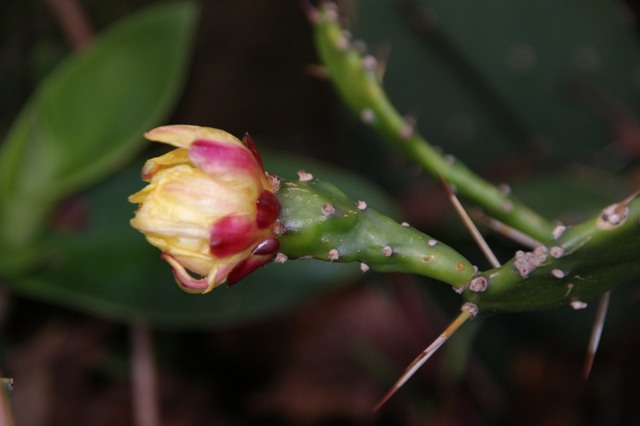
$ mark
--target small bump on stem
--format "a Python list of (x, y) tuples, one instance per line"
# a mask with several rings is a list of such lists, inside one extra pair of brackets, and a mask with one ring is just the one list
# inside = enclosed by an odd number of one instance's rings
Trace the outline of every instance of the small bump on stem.
[(364, 69), (372, 72), (376, 71), (378, 65), (378, 61), (377, 60), (374, 56), (369, 54), (369, 55), (364, 56), (362, 60), (362, 64)]
[(416, 119), (410, 116), (409, 117), (405, 117), (404, 122), (401, 127), (399, 131), (399, 135), (401, 140), (406, 141), (404, 142), (408, 141), (415, 135)]
[(584, 302), (579, 300), (574, 300), (570, 302), (570, 304), (571, 308), (575, 310), (580, 310), (584, 309), (588, 306), (587, 303)]
[(510, 195), (512, 191), (510, 186), (506, 183), (502, 183), (498, 185), (498, 189), (505, 195)]
[(400, 138), (404, 141), (407, 141), (413, 137), (415, 130), (413, 125), (407, 122), (405, 122), (401, 128), (399, 134)]
[(473, 318), (478, 315), (479, 311), (479, 310), (476, 304), (470, 302), (466, 302), (461, 306), (461, 310), (464, 314), (466, 311), (470, 316), (470, 318)]
[(602, 213), (596, 224), (599, 229), (604, 230), (611, 230), (623, 225), (626, 221), (629, 213), (629, 209), (628, 205), (640, 194), (640, 191), (636, 191), (619, 203), (613, 204), (605, 208)]
[(503, 202), (501, 206), (501, 209), (503, 213), (508, 213), (512, 211), (514, 207), (514, 205), (511, 201), (507, 200)]
[(307, 172), (303, 170), (299, 170), (297, 173), (298, 177), (299, 177), (299, 181), (304, 182), (308, 182), (310, 181), (314, 178), (312, 174)]
[(366, 124), (372, 124), (375, 120), (375, 114), (373, 110), (369, 108), (366, 108), (361, 111), (360, 116), (361, 121)]
[(326, 203), (322, 205), (321, 210), (322, 214), (325, 216), (333, 215), (336, 211), (335, 207), (331, 204), (330, 203)]
[(346, 51), (349, 47), (350, 46), (349, 41), (345, 36), (338, 38), (335, 43), (335, 46), (338, 51), (342, 52)]
[(275, 257), (274, 260), (275, 263), (281, 264), (285, 263), (288, 259), (288, 256), (285, 254), (281, 252), (278, 252)]
[(393, 249), (389, 246), (385, 246), (382, 250), (383, 256), (388, 257), (392, 256), (393, 254)]
[(331, 249), (328, 253), (328, 258), (330, 261), (334, 261), (339, 259), (340, 255), (339, 256), (339, 251), (336, 249)]
[(480, 276), (480, 277), (473, 278), (469, 283), (468, 289), (472, 291), (475, 292), (483, 292), (487, 290), (488, 286), (488, 282), (486, 278)]
[(272, 192), (276, 193), (280, 190), (281, 179), (278, 175), (266, 173), (266, 176), (269, 184), (272, 190)]
[(514, 267), (519, 273), (522, 278), (526, 278), (539, 266), (546, 260), (546, 250), (543, 245), (535, 248), (532, 252), (524, 252), (519, 250), (515, 254), (515, 259), (513, 265)]
[(360, 271), (364, 273), (369, 271), (370, 267), (365, 263), (361, 262), (360, 265)]
[(553, 229), (552, 234), (553, 239), (556, 240), (562, 236), (566, 230), (567, 229), (566, 226), (562, 225), (558, 225)]
[(280, 222), (278, 221), (272, 225), (272, 228), (271, 228), (275, 236), (281, 236), (285, 234), (286, 230), (286, 227)]
[(554, 246), (550, 248), (549, 253), (553, 258), (557, 259), (561, 258), (564, 254), (565, 253), (565, 249), (559, 246)]
[(366, 210), (367, 208), (368, 207), (366, 202), (362, 200), (359, 200), (357, 204), (357, 208), (360, 210)]

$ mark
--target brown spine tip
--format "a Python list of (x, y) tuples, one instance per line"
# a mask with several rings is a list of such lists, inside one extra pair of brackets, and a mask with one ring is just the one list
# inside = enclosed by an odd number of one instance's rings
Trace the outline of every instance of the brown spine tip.
[(561, 237), (566, 230), (566, 226), (562, 225), (559, 225), (555, 227), (552, 233), (552, 236), (554, 240), (556, 240)]

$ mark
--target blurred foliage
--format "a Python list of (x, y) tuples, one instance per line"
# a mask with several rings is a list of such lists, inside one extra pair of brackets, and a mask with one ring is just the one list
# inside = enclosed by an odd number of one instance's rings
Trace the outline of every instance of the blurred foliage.
[(37, 239), (55, 205), (63, 198), (103, 178), (139, 151), (144, 143), (140, 135), (167, 115), (178, 97), (186, 69), (197, 9), (188, 4), (157, 7), (124, 21), (95, 41), (92, 45), (71, 57), (42, 82), (17, 119), (3, 142), (0, 154), (0, 245), (3, 275), (18, 273), (40, 256)]
[[(167, 120), (224, 128), (237, 135), (249, 129), (257, 143), (346, 165), (391, 191), (397, 206), (359, 177), (281, 154), (265, 155), (267, 169), (292, 179), (299, 167), (339, 186), (349, 195), (401, 220), (404, 216), (465, 253), (477, 251), (460, 232), (436, 184), (426, 183), (406, 159), (398, 159), (341, 107), (326, 82), (310, 79), (305, 67), (314, 61), (309, 28), (297, 1), (241, 2), (229, 0), (203, 3), (197, 33), (191, 6), (165, 5), (136, 17), (133, 12), (155, 1), (85, 2), (99, 27), (130, 14), (118, 31), (132, 31), (146, 21), (154, 35), (137, 37), (135, 43), (107, 42), (121, 60), (107, 65), (128, 70), (110, 73), (80, 55), (65, 61), (89, 61), (83, 70), (97, 73), (69, 79), (74, 66), (67, 64), (42, 79), (69, 49), (39, 1), (13, 1), (3, 6), (0, 108), (3, 142), (0, 153), (1, 284), (16, 294), (119, 321), (144, 318), (163, 328), (180, 328), (180, 333), (160, 333), (165, 420), (178, 424), (415, 424), (433, 423), (604, 424), (635, 422), (639, 372), (635, 365), (638, 292), (629, 286), (614, 293), (603, 344), (591, 381), (584, 384), (578, 377), (592, 311), (564, 310), (490, 318), (457, 339), (377, 418), (370, 413), (371, 404), (416, 352), (442, 328), (459, 299), (446, 288), (427, 285), (413, 278), (360, 273), (356, 265), (331, 265), (302, 261), (268, 266), (231, 289), (219, 289), (206, 297), (183, 294), (173, 282), (169, 268), (128, 223), (134, 208), (125, 198), (143, 185), (138, 176), (141, 161), (122, 167), (145, 146), (140, 133)], [(393, 101), (416, 121), (426, 137), (494, 181), (508, 181), (519, 198), (549, 217), (574, 223), (627, 194), (637, 182), (638, 39), (635, 19), (621, 2), (487, 1), (344, 1), (354, 35), (367, 41), (373, 54), (390, 47), (384, 83)], [(49, 306), (17, 297), (0, 348), (28, 397), (14, 397), (22, 413), (33, 414), (42, 398), (52, 398), (56, 419), (49, 424), (127, 424), (129, 392), (122, 389), (122, 365), (118, 374), (105, 373), (114, 346), (126, 353), (116, 324), (65, 312), (43, 313)], [(71, 101), (87, 99), (106, 108), (95, 120)], [(10, 235), (24, 238), (21, 252), (7, 249)], [(33, 96), (8, 133), (18, 105), (33, 91)], [(170, 8), (184, 9), (183, 20), (161, 18)], [(4, 216), (9, 207), (24, 225), (25, 233)], [(492, 239), (507, 256), (515, 247), (500, 238)], [(217, 327), (214, 333), (185, 333), (185, 328)], [(82, 148), (67, 158), (57, 149), (74, 150), (81, 135)], [(186, 82), (190, 48), (197, 52)], [(101, 90), (94, 89), (93, 77), (107, 80)], [(369, 370), (390, 367), (385, 378)], [(347, 287), (358, 279), (367, 285)]]

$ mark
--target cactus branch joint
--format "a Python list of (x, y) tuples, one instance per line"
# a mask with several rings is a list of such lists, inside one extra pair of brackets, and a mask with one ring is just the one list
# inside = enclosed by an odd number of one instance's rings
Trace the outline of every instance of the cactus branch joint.
[(148, 161), (141, 176), (149, 185), (128, 199), (139, 206), (131, 225), (142, 232), (172, 268), (177, 282), (186, 292), (205, 293), (224, 283), (231, 285), (268, 262), (283, 263), (293, 259), (312, 258), (329, 262), (358, 262), (361, 271), (396, 272), (420, 275), (448, 284), (463, 297), (462, 313), (412, 364), (376, 407), (380, 407), (464, 322), (479, 314), (541, 310), (565, 306), (582, 310), (590, 300), (640, 276), (640, 203), (635, 194), (604, 208), (597, 216), (577, 225), (554, 225), (500, 188), (475, 175), (462, 162), (437, 152), (393, 106), (383, 91), (373, 57), (361, 52), (340, 24), (336, 6), (328, 2), (316, 8), (308, 5), (306, 10), (314, 29), (315, 44), (327, 75), (348, 106), (385, 141), (401, 150), (430, 174), (441, 179), (464, 199), (481, 207), (489, 218), (523, 236), (535, 246), (516, 251), (511, 259), (501, 264), (494, 258), (491, 269), (481, 270), (450, 246), (406, 224), (380, 214), (363, 200), (350, 200), (341, 190), (301, 169), (298, 180), (285, 180), (265, 171), (256, 146), (247, 134), (242, 141), (219, 129), (180, 125), (159, 127), (145, 134), (148, 139), (173, 145), (178, 149)]

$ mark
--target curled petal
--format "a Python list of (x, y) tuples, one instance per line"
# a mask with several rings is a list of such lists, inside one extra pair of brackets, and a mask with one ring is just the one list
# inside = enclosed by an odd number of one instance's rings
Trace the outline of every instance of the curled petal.
[(193, 278), (187, 271), (174, 257), (167, 253), (164, 253), (161, 257), (171, 265), (175, 279), (178, 283), (185, 291), (193, 293), (206, 293), (212, 290), (217, 285), (211, 281), (211, 279), (215, 277), (207, 277), (200, 279)]

